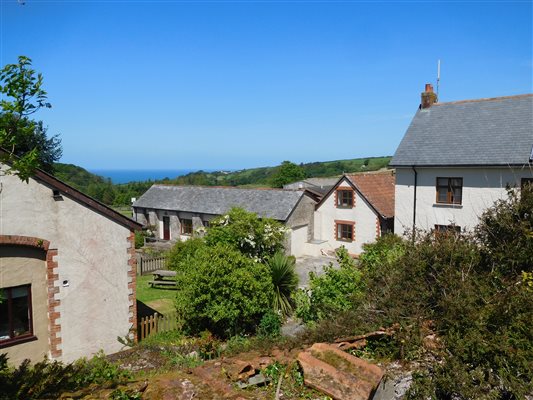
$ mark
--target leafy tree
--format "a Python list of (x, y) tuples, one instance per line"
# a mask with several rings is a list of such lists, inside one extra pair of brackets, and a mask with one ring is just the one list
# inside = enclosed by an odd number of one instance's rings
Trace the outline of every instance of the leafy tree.
[(264, 260), (282, 250), (286, 232), (286, 228), (280, 222), (267, 218), (259, 218), (256, 213), (248, 212), (240, 208), (232, 208), (228, 214), (216, 218), (211, 221), (209, 229), (205, 237), (206, 243), (211, 246), (218, 244), (227, 244), (246, 255), (259, 261)]
[(47, 129), (41, 120), (36, 122), (26, 117), (21, 118), (17, 121), (18, 116), (8, 113), (0, 113), (0, 131), (10, 132), (14, 132), (14, 140), (16, 144), (13, 152), (15, 156), (22, 157), (35, 149), (38, 155), (38, 166), (46, 171), (50, 172), (54, 171), (54, 163), (59, 160), (62, 154), (61, 141), (58, 135), (47, 137)]
[(305, 174), (304, 169), (300, 166), (289, 161), (283, 161), (271, 178), (271, 182), (272, 186), (280, 188), (287, 184), (301, 180), (305, 178)]
[(293, 308), (293, 302), (291, 297), (298, 287), (298, 276), (295, 271), (295, 258), (291, 256), (286, 256), (283, 252), (279, 251), (267, 260), (266, 265), (269, 267), (274, 288), (273, 307), (274, 311), (279, 312), (282, 316), (286, 316), (290, 314)]
[(8, 154), (3, 154), (1, 160), (7, 162), (10, 166), (6, 172), (15, 174), (26, 181), (37, 167), (51, 168), (53, 162), (61, 156), (60, 141), (57, 136), (47, 139), (46, 134), (46, 128), (39, 122), (32, 121), (30, 116), (41, 109), (52, 107), (47, 101), (47, 93), (42, 87), (43, 79), (42, 75), (37, 73), (31, 68), (32, 62), (28, 57), (19, 56), (18, 63), (6, 65), (0, 72), (0, 92), (7, 97), (0, 101), (1, 112), (0, 119), (0, 146), (6, 150)]
[(213, 246), (196, 246), (196, 251), (178, 259), (172, 257), (169, 261), (170, 267), (177, 271), (177, 287), (176, 306), (178, 317), (187, 333), (197, 334), (202, 331), (207, 330), (220, 337), (230, 337), (235, 335), (254, 332), (264, 314), (271, 309), (273, 288), (268, 269), (265, 265), (254, 261), (227, 244), (217, 244)]

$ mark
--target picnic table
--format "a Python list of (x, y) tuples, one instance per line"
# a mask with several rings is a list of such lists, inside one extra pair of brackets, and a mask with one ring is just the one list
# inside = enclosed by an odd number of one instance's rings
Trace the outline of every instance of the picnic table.
[(176, 286), (176, 281), (173, 279), (166, 279), (168, 278), (172, 278), (176, 276), (176, 272), (175, 271), (159, 269), (152, 272), (153, 276), (153, 280), (149, 282), (149, 285), (153, 287), (156, 285), (171, 286)]

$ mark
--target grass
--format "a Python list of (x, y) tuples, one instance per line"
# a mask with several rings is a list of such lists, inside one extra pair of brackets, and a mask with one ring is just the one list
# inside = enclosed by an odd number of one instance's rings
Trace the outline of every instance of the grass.
[(131, 208), (132, 207), (123, 206), (119, 206), (121, 207), (112, 207), (114, 210), (127, 217), (132, 218), (133, 216), (133, 212)]
[(163, 314), (175, 311), (174, 302), (176, 294), (176, 288), (155, 287), (153, 288), (147, 283), (153, 279), (153, 275), (137, 276), (137, 299), (152, 308)]

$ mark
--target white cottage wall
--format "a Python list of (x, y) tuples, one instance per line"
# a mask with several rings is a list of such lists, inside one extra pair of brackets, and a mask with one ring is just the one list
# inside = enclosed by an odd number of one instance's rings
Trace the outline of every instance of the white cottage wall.
[[(522, 168), (500, 167), (472, 168), (427, 168), (417, 167), (416, 228), (426, 230), (431, 230), (437, 225), (446, 225), (455, 224), (463, 229), (470, 230), (475, 227), (484, 210), (492, 206), (494, 202), (507, 196), (506, 186), (519, 187), (523, 178), (533, 178), (533, 170), (528, 165)], [(404, 234), (412, 230), (414, 206), (414, 172), (412, 168), (396, 168), (395, 204), (395, 234)], [(462, 205), (436, 204), (436, 177), (454, 177), (463, 178)]]
[[(374, 242), (377, 236), (377, 224), (379, 224), (379, 219), (377, 215), (365, 199), (356, 192), (354, 196), (355, 204), (353, 208), (338, 208), (335, 203), (335, 191), (332, 191), (316, 211), (314, 223), (315, 229), (315, 239), (324, 242), (320, 244), (321, 249), (328, 251), (334, 250), (342, 246), (346, 247), (349, 253), (357, 255), (363, 251), (363, 244)], [(335, 235), (335, 220), (355, 222), (355, 240), (351, 242), (342, 241), (337, 239)], [(350, 187), (349, 181), (345, 179), (337, 186), (342, 187)]]
[(130, 305), (128, 284), (134, 279), (128, 275), (129, 250), (131, 243), (129, 229), (90, 209), (65, 195), (60, 199), (55, 199), (52, 195), (52, 189), (31, 178), (28, 183), (24, 183), (14, 176), (1, 176), (0, 207), (0, 235), (16, 235), (37, 237), (50, 241), (50, 249), (57, 249), (58, 281), (66, 285), (60, 285), (59, 293), (54, 296), (61, 302), (59, 307), (61, 331), (61, 360), (68, 362), (83, 356), (90, 356), (101, 349), (108, 353), (119, 351), (122, 346), (117, 340), (117, 336), (123, 337), (129, 334), (130, 327)]

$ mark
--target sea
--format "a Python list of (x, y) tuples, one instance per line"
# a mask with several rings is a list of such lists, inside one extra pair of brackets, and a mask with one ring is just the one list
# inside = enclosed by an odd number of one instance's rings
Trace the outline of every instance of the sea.
[(190, 173), (199, 170), (181, 169), (159, 169), (150, 170), (146, 169), (140, 170), (123, 170), (119, 169), (115, 170), (111, 169), (92, 169), (88, 171), (103, 177), (111, 179), (112, 183), (116, 184), (152, 180), (158, 180), (166, 178), (170, 178), (170, 179)]

